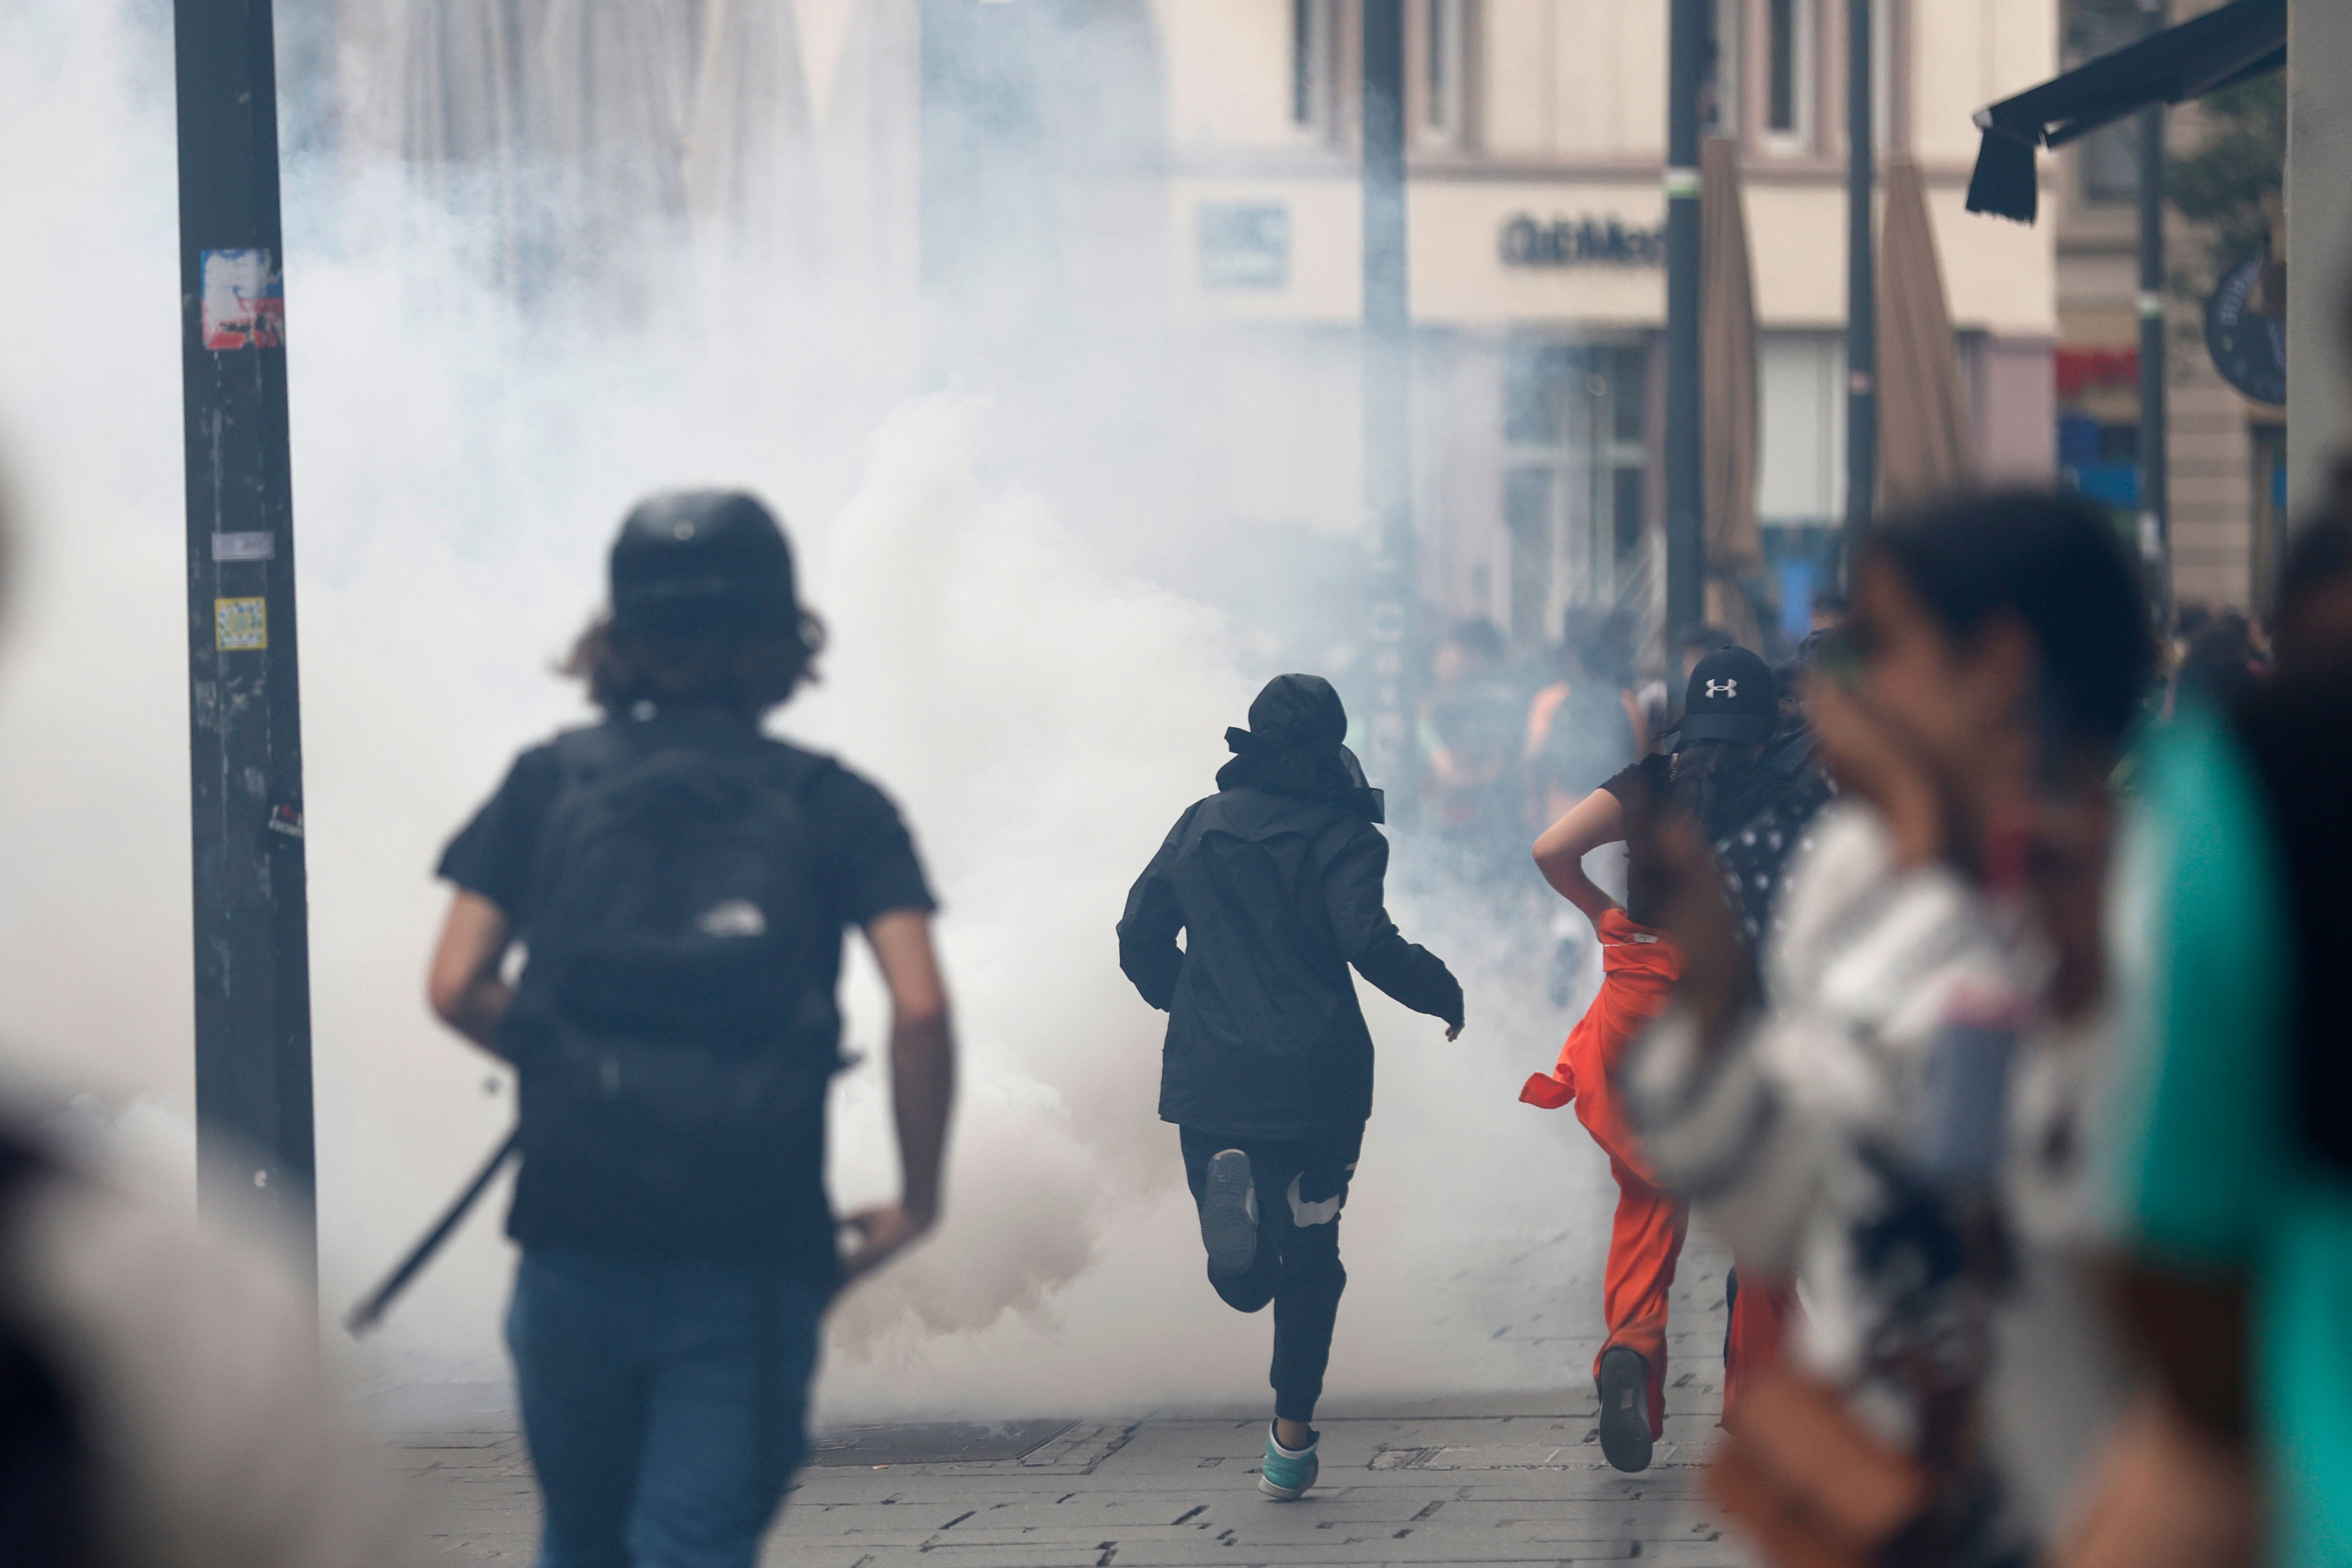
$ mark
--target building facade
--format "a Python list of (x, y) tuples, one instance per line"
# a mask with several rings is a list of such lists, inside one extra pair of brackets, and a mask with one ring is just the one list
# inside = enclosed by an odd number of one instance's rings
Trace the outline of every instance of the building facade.
[[(1408, 0), (1409, 224), (1417, 381), (1417, 504), (1423, 595), (1449, 616), (1487, 616), (1522, 647), (1549, 639), (1569, 605), (1653, 608), (1659, 592), (1666, 5), (1600, 0)], [(1223, 502), (1237, 519), (1343, 535), (1363, 529), (1356, 325), (1361, 310), (1356, 6), (1342, 0), (1162, 0), (1180, 315), (1193, 328), (1226, 339), (1223, 392), (1235, 454)], [(1712, 132), (1740, 140), (1759, 331), (1761, 501), (1772, 582), (1795, 587), (1825, 563), (1843, 491), (1845, 266), (1843, 0), (1717, 0), (1706, 113)], [(1879, 143), (1921, 163), (1972, 403), (1974, 454), (1984, 477), (2047, 480), (2053, 471), (2053, 356), (2058, 332), (2053, 234), (1964, 214), (1978, 108), (2053, 74), (2060, 37), (2054, 0), (1877, 0)]]
[[(2246, 398), (2221, 377), (2204, 341), (2204, 302), (2218, 280), (2210, 237), (2168, 205), (2164, 217), (2168, 279), (2161, 301), (2167, 322), (2167, 473), (2171, 537), (2171, 589), (2177, 603), (2242, 608), (2259, 605), (2284, 531), (2285, 408)], [(2138, 125), (2137, 117), (2095, 132), (2049, 162), (2043, 190), (2057, 245), (2059, 446), (2063, 470), (2084, 490), (2128, 517), (2140, 510), (2137, 271)], [(2066, 0), (2061, 15), (2063, 63), (2070, 66), (2137, 39), (2145, 24), (2138, 0)], [(2194, 103), (2167, 113), (2166, 147), (2174, 155), (2192, 152), (2209, 132), (2209, 113)], [(2171, 21), (2212, 8), (2221, 0), (2173, 0)]]

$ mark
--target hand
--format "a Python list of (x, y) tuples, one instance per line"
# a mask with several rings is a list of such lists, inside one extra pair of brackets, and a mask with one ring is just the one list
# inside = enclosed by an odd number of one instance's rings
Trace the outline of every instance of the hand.
[(1876, 806), (1888, 825), (1897, 865), (1906, 869), (1924, 865), (1944, 853), (1946, 813), (1943, 795), (1930, 769), (1896, 726), (1832, 680), (1816, 674), (1807, 679), (1804, 701), (1808, 718), (1819, 743), (1822, 762), (1843, 790)]
[(1465, 1026), (1458, 1022), (1448, 1026), (1445, 1034), (1445, 1039), (1450, 1042), (1457, 1039)]
[(929, 1231), (936, 1222), (936, 1214), (913, 1210), (899, 1204), (866, 1209), (844, 1217), (840, 1224), (858, 1233), (858, 1242), (842, 1259), (845, 1281), (854, 1280), (876, 1268)]

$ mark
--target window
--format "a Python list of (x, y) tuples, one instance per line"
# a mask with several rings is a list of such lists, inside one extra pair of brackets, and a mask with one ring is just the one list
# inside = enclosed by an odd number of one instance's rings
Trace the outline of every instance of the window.
[(1504, 517), (1508, 542), (1511, 636), (1523, 646), (1554, 637), (1561, 612), (1571, 604), (1608, 608), (1638, 604), (1649, 584), (1644, 500), (1647, 468), (1647, 349), (1638, 345), (1573, 344), (1531, 340), (1514, 343), (1508, 353), (1506, 384)]
[[(2136, 114), (2102, 128), (2076, 142), (2084, 199), (2092, 204), (2123, 204), (2137, 201), (2139, 181), (2139, 121)], [(2063, 63), (2070, 69), (2138, 40), (2146, 26), (2137, 0), (2078, 0), (2070, 7), (2063, 33)]]
[(1799, 34), (1801, 26), (1799, 0), (1768, 0), (1766, 82), (1766, 130), (1772, 134), (1793, 137), (1800, 132), (1800, 101), (1803, 48)]
[(1464, 116), (1464, 88), (1465, 73), (1465, 27), (1464, 13), (1468, 0), (1425, 0), (1423, 35), (1423, 107), (1425, 130), (1433, 140), (1454, 141), (1461, 138)]
[(1330, 123), (1336, 49), (1337, 0), (1291, 0), (1291, 52), (1290, 117), (1294, 126), (1301, 130), (1327, 129)]

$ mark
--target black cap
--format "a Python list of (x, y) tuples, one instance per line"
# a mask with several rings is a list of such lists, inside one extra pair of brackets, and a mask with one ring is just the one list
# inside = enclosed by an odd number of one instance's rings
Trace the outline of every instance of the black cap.
[(1735, 646), (1706, 656), (1695, 668), (1687, 684), (1680, 737), (1682, 743), (1708, 741), (1759, 745), (1770, 738), (1778, 724), (1779, 688), (1771, 669), (1758, 654)]
[(725, 632), (798, 633), (800, 616), (790, 547), (777, 521), (755, 497), (739, 491), (682, 491), (650, 496), (630, 511), (610, 552), (609, 574), (614, 627), (636, 633)]

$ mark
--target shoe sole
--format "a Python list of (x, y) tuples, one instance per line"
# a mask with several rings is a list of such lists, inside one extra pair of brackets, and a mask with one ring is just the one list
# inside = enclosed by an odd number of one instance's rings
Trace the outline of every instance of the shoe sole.
[(1222, 1274), (1244, 1272), (1255, 1262), (1259, 1240), (1257, 1224), (1252, 1210), (1252, 1172), (1248, 1155), (1241, 1150), (1226, 1150), (1215, 1155), (1209, 1163), (1201, 1211), (1201, 1230), (1211, 1269)]
[(1648, 1368), (1639, 1353), (1619, 1346), (1604, 1352), (1599, 1367), (1598, 1383), (1601, 1404), (1599, 1432), (1604, 1458), (1612, 1468), (1625, 1473), (1639, 1473), (1650, 1467), (1654, 1447), (1648, 1406)]

